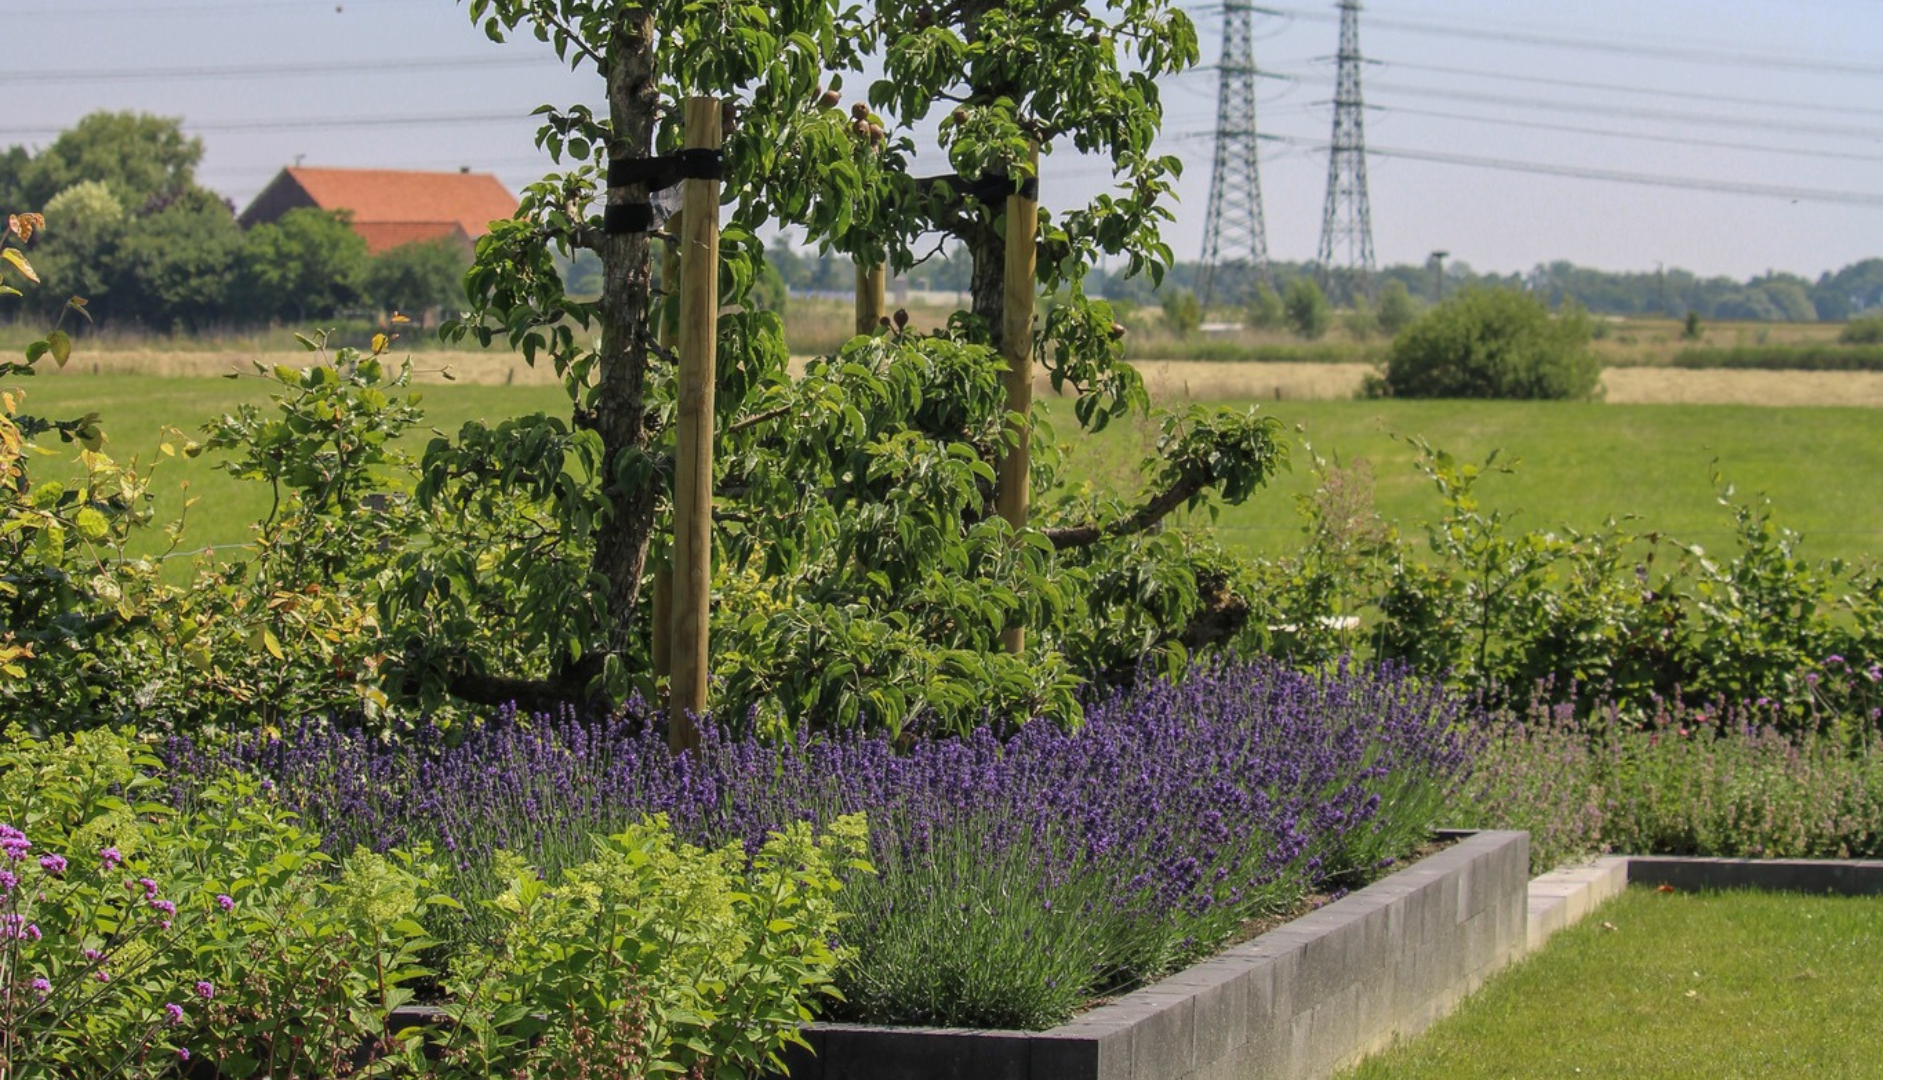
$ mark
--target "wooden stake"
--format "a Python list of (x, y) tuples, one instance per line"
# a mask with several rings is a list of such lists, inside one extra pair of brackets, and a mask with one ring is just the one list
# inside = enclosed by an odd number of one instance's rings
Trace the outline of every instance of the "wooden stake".
[[(1017, 442), (1001, 461), (995, 511), (1016, 531), (1026, 528), (1028, 517), (1032, 384), (1033, 328), (1038, 207), (1037, 200), (1017, 193), (1008, 197), (1005, 206), (1005, 260), (1002, 354), (1009, 366), (1004, 375), (1006, 410), (1023, 418)], [(1002, 631), (1003, 648), (1016, 654), (1024, 650), (1024, 627), (1012, 626)], [(1037, 178), (1037, 149), (1031, 158)]]
[[(714, 411), (718, 302), (719, 180), (685, 179), (681, 238), (680, 333), (676, 454), (672, 640), (669, 718), (669, 750), (700, 753), (693, 718), (707, 712), (709, 621), (710, 617)], [(718, 150), (721, 138), (721, 101), (712, 97), (694, 97), (685, 101), (686, 147)]]
[[(672, 544), (669, 536), (663, 546), (664, 554), (653, 566), (651, 655), (656, 705), (667, 703), (672, 657), (672, 626), (673, 598)], [(669, 295), (663, 298), (660, 309), (668, 315), (662, 319), (661, 345), (666, 352), (672, 353), (677, 349), (678, 335), (675, 323), (678, 315), (672, 302), (673, 291), (679, 287), (680, 260), (677, 242), (665, 244), (665, 253), (659, 280)], [(667, 219), (666, 232), (677, 240), (683, 221), (682, 213), (677, 211)]]
[(877, 328), (886, 318), (884, 311), (885, 297), (885, 267), (880, 267), (860, 268), (855, 291), (855, 336), (868, 336), (874, 334)]

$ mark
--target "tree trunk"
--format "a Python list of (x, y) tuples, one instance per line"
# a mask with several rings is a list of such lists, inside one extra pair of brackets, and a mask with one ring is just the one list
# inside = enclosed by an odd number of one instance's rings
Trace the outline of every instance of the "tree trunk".
[[(649, 236), (642, 232), (609, 236), (603, 256), (605, 271), (599, 398), (593, 421), (606, 446), (601, 479), (611, 509), (594, 536), (592, 581), (605, 583), (605, 647), (615, 653), (626, 652), (631, 640), (662, 477), (660, 471), (642, 461), (631, 465), (622, 459), (648, 446), (645, 388), (650, 357), (647, 348), (653, 274)], [(609, 59), (608, 89), (611, 123), (618, 144), (610, 149), (615, 156), (650, 156), (654, 151), (657, 99), (654, 71), (654, 19), (643, 15), (634, 17), (616, 41)], [(645, 203), (650, 194), (638, 186), (610, 189), (609, 206)], [(593, 671), (577, 671), (567, 681), (594, 675)], [(620, 482), (624, 465), (629, 482)]]

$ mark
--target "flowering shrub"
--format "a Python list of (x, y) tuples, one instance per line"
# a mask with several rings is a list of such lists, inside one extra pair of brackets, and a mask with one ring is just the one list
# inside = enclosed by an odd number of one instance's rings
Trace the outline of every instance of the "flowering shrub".
[[(443, 748), (307, 724), (279, 738), (255, 731), (211, 755), (270, 775), (333, 851), (432, 843), (452, 865), (448, 887), (476, 916), (460, 933), (484, 939), (499, 913), (474, 902), (504, 887), (490, 853), (513, 850), (553, 881), (591, 849), (594, 835), (662, 812), (683, 839), (716, 848), (737, 841), (751, 854), (782, 824), (866, 812), (878, 876), (852, 881), (844, 900), (854, 914), (841, 933), (861, 956), (847, 974), (846, 995), (859, 1016), (877, 1020), (1045, 1026), (1101, 990), (1147, 978), (1224, 940), (1246, 918), (1282, 909), (1317, 888), (1405, 853), (1440, 823), (1447, 793), (1465, 770), (1470, 750), (1459, 700), (1398, 670), (1295, 674), (1267, 661), (1200, 671), (1182, 685), (1157, 682), (1093, 706), (1078, 733), (1032, 724), (1002, 743), (983, 726), (968, 738), (923, 741), (902, 753), (881, 738), (807, 736), (773, 747), (707, 733), (704, 760), (674, 759), (650, 728), (508, 715)], [(182, 741), (171, 752), (185, 773), (212, 767), (207, 757)]]
[(39, 741), (14, 728), (0, 757), (0, 821), (6, 856), (0, 884), (0, 1051), (9, 1076), (108, 1077), (173, 1075), (187, 1060), (205, 1059), (228, 1075), (342, 1075), (341, 1066), (385, 1038), (386, 1016), (407, 997), (398, 984), (419, 973), (411, 959), (427, 939), (417, 923), (427, 879), (411, 872), (407, 853), (350, 856), (337, 876), (323, 873), (331, 861), (252, 778), (215, 773), (198, 786), (190, 805), (177, 810), (159, 802), (158, 761), (130, 737), (101, 731)]
[(1475, 825), (1528, 829), (1536, 872), (1601, 851), (1743, 857), (1880, 858), (1884, 845), (1883, 745), (1877, 729), (1804, 731), (1782, 726), (1783, 712), (1775, 702), (1690, 708), (1679, 702), (1657, 701), (1645, 726), (1609, 709), (1583, 720), (1572, 706), (1534, 705), (1527, 715), (1500, 723), (1483, 751), (1467, 795), (1476, 808)]

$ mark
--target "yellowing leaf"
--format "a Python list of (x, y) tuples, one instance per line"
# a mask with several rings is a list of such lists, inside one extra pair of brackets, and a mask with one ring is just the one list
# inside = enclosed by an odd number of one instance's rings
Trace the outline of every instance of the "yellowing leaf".
[(47, 340), (53, 357), (58, 365), (64, 367), (68, 360), (71, 352), (71, 342), (69, 337), (64, 331), (54, 330), (48, 335)]
[(6, 248), (0, 251), (0, 257), (11, 263), (30, 281), (36, 283), (40, 282), (38, 276), (19, 249), (13, 248)]
[(98, 540), (106, 536), (109, 530), (109, 523), (104, 514), (92, 507), (83, 507), (75, 513), (73, 520), (75, 526), (83, 536), (90, 540)]
[(372, 350), (376, 355), (384, 352), (389, 344), (389, 339), (385, 334), (379, 333), (375, 333), (371, 340), (371, 344)]
[(262, 643), (269, 654), (276, 659), (285, 661), (285, 655), (279, 642), (272, 632), (263, 628), (262, 633)]

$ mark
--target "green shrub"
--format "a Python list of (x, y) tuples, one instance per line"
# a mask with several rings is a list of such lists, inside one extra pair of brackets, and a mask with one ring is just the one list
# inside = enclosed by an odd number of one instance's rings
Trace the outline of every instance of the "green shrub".
[(1381, 288), (1374, 319), (1378, 329), (1385, 334), (1396, 335), (1408, 326), (1418, 317), (1419, 311), (1405, 283), (1397, 279), (1390, 279)]
[(1842, 344), (1853, 345), (1879, 345), (1883, 343), (1883, 313), (1877, 311), (1850, 318), (1840, 334), (1839, 340)]
[(1531, 295), (1509, 290), (1469, 288), (1442, 303), (1397, 336), (1388, 354), (1384, 379), (1378, 389), (1388, 396), (1418, 398), (1586, 399), (1594, 396), (1599, 386), (1599, 362), (1589, 347), (1592, 335), (1590, 320), (1575, 306), (1556, 316)]
[(1267, 330), (1285, 327), (1287, 314), (1280, 296), (1265, 280), (1256, 282), (1253, 296), (1248, 303), (1245, 320), (1249, 328)]
[(545, 881), (522, 860), (502, 855), (501, 875), (510, 884), (491, 906), (507, 930), (503, 940), (465, 955), (450, 980), (452, 1024), (438, 1032), (443, 1067), (458, 1076), (687, 1075), (746, 1077), (769, 1068), (825, 996), (839, 997), (831, 978), (849, 955), (832, 947), (843, 915), (833, 901), (848, 873), (865, 872), (866, 824), (861, 816), (839, 818), (817, 839), (805, 823), (773, 836), (749, 859), (737, 843), (712, 853), (675, 841), (662, 814), (603, 841), (598, 856), (565, 871), (562, 882)]
[(1200, 325), (1202, 314), (1198, 299), (1192, 292), (1182, 289), (1170, 289), (1162, 300), (1162, 309), (1168, 331), (1179, 337), (1184, 337), (1196, 331)]
[(1317, 284), (1311, 278), (1300, 277), (1289, 283), (1282, 297), (1286, 325), (1297, 334), (1312, 341), (1323, 336), (1331, 326), (1333, 316), (1331, 304)]

